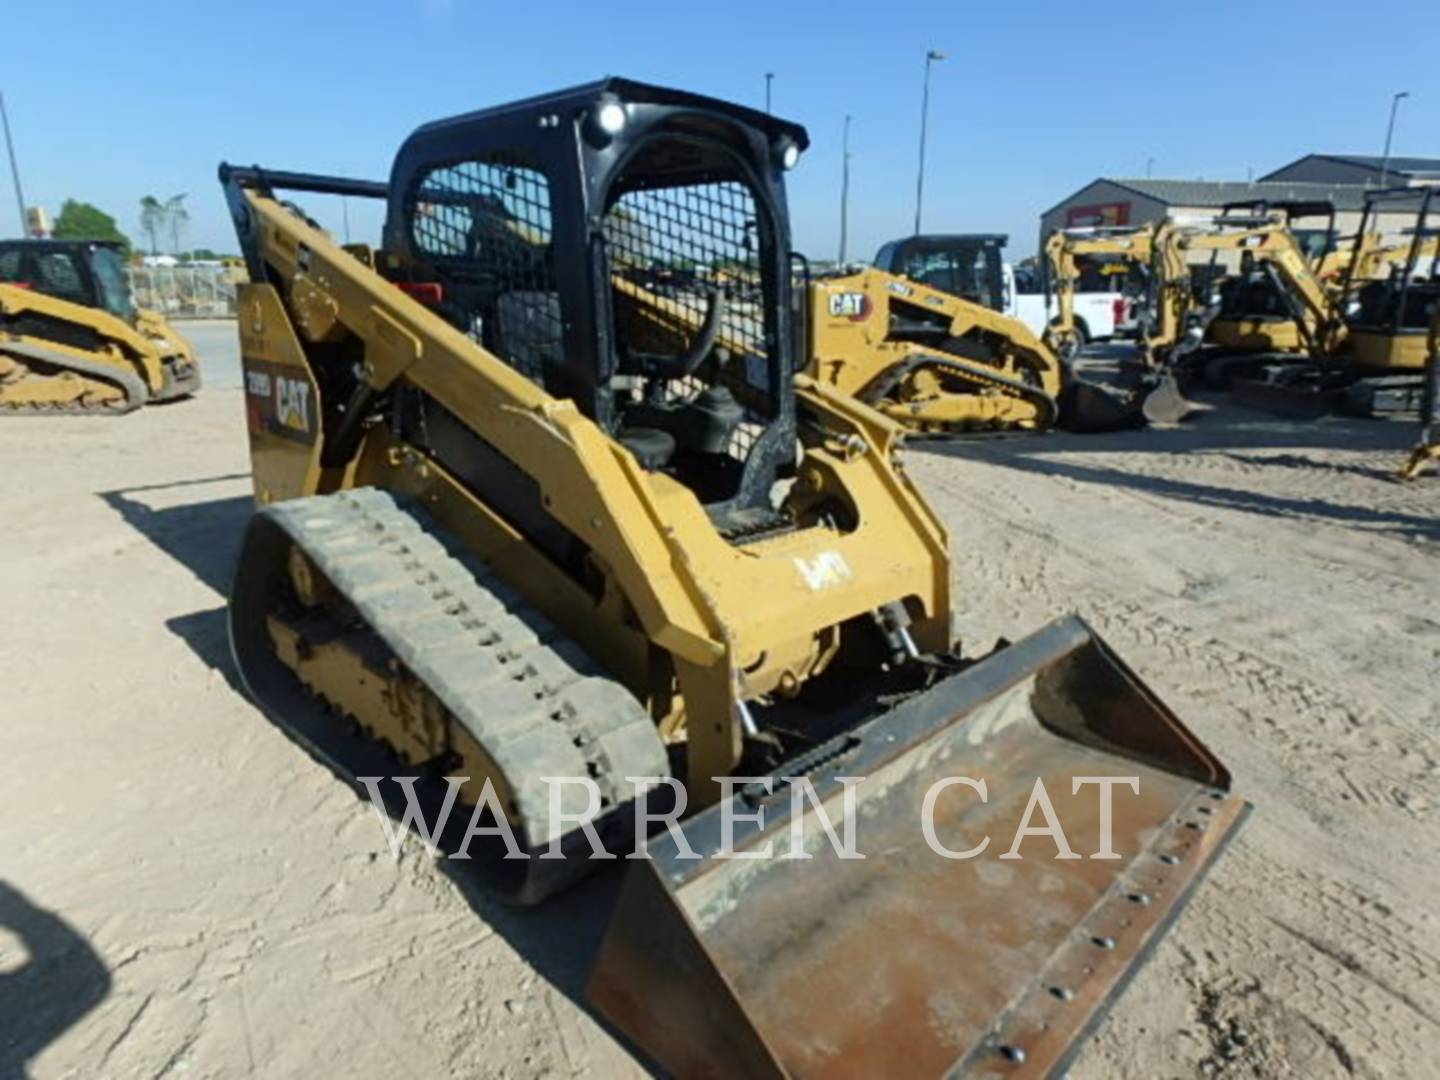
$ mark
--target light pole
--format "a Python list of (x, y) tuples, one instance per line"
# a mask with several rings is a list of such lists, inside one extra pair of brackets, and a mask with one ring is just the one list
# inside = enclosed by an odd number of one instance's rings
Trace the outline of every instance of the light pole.
[(768, 115), (772, 110), (772, 84), (774, 77), (774, 73), (768, 72), (764, 75), (765, 81), (765, 110)]
[(926, 54), (923, 89), (919, 151), (919, 163), (917, 175), (917, 191), (914, 234), (919, 235), (921, 230), (926, 136), (928, 113), (928, 92), (931, 66), (933, 62), (945, 59), (945, 54), (937, 50), (928, 50)]
[(844, 118), (844, 124), (842, 142), (842, 178), (839, 252), (837, 261), (842, 268), (845, 262), (847, 241), (849, 174), (851, 155), (848, 148), (852, 117), (848, 113)]
[(1399, 102), (1410, 95), (1407, 90), (1393, 94), (1383, 154), (1380, 187), (1385, 188), (1388, 178), (1388, 165), (1390, 157), (1392, 140)]
[(1147, 158), (1146, 167), (1146, 173), (1145, 171), (1146, 178), (1152, 178), (1153, 168), (1156, 159), (1152, 156)]
[(3, 127), (20, 219), (20, 235), (25, 237), (29, 234), (26, 216), (26, 206), (21, 186), (20, 177), (9, 124), (4, 102), (3, 93), (0, 93), (0, 123)]

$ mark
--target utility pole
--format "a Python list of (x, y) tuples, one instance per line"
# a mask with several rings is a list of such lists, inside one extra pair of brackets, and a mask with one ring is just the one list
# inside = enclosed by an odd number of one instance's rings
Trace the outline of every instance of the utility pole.
[(1145, 174), (1146, 178), (1151, 178), (1153, 173), (1153, 167), (1156, 161), (1155, 157), (1152, 156), (1147, 158)]
[(0, 123), (3, 127), (18, 209), (20, 224), (20, 236), (28, 236), (28, 224), (26, 218), (26, 206), (21, 185), (20, 177), (7, 112), (5, 108), (3, 93), (0, 93)]
[(774, 77), (774, 73), (768, 72), (764, 75), (765, 81), (765, 110), (768, 115), (772, 110), (772, 84)]
[(1388, 180), (1388, 164), (1390, 159), (1393, 134), (1395, 125), (1399, 102), (1410, 95), (1408, 91), (1401, 91), (1393, 95), (1383, 153), (1380, 186), (1383, 190)]
[(846, 255), (848, 224), (848, 201), (851, 155), (849, 151), (849, 140), (852, 117), (848, 113), (844, 118), (844, 124), (842, 140), (842, 174), (840, 232), (838, 263), (843, 269)]
[(919, 235), (921, 230), (927, 121), (928, 117), (928, 96), (931, 66), (933, 62), (945, 59), (945, 54), (937, 50), (930, 50), (926, 52), (922, 102), (919, 153), (919, 163), (917, 175), (917, 188), (915, 222), (915, 234)]

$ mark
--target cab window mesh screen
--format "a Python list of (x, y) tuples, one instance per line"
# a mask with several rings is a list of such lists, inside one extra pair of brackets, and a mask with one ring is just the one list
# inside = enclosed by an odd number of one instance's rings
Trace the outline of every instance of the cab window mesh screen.
[(765, 417), (772, 414), (756, 205), (750, 188), (739, 180), (631, 190), (620, 195), (607, 210), (603, 228), (615, 281), (617, 338), (621, 350), (682, 354), (700, 332), (714, 303), (724, 304), (715, 346), (716, 371), (700, 373), (707, 378), (671, 379), (666, 398), (692, 398), (708, 380), (729, 384), (752, 422), (742, 424), (731, 452), (743, 460)]
[(526, 375), (542, 383), (545, 366), (559, 364), (563, 345), (560, 303), (555, 289), (551, 251), (552, 227), (549, 184), (543, 172), (497, 155), (489, 159), (464, 162), (430, 172), (418, 187), (412, 205), (412, 234), (419, 251), (433, 261), (445, 290), (444, 309), (453, 322)]

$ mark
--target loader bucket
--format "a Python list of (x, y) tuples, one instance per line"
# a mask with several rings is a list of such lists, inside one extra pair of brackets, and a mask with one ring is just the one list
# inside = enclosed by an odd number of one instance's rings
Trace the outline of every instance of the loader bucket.
[(1143, 427), (1145, 421), (1140, 402), (1133, 391), (1108, 386), (1072, 375), (1062, 392), (1060, 426), (1063, 430), (1078, 434), (1095, 434)]
[[(1168, 926), (1249, 808), (1230, 794), (1227, 771), (1079, 618), (1067, 617), (936, 685), (781, 772), (793, 778), (802, 770), (839, 833), (844, 777), (856, 777), (854, 848), (864, 859), (840, 858), (823, 828), (814, 802), (791, 803), (797, 785), (775, 776), (773, 797), (756, 784), (685, 822), (683, 834), (699, 858), (683, 858), (675, 836), (662, 830), (645, 859), (632, 864), (587, 991), (594, 1005), (663, 1069), (679, 1077), (1026, 1076), (1058, 1072)], [(1058, 860), (1054, 836), (1026, 835), (1008, 855), (1038, 779), (1077, 858)], [(1139, 792), (1115, 786), (1110, 822), (1115, 859), (1096, 859), (1105, 822), (1096, 785), (1074, 787), (1076, 777), (1135, 777)], [(775, 847), (773, 859), (720, 858), (725, 815), (763, 811), (764, 825), (735, 823), (731, 851), (741, 856)], [(931, 791), (933, 836), (955, 854), (988, 842), (974, 858), (943, 858), (927, 843), (922, 816)], [(972, 785), (935, 786), (949, 776), (985, 783), (987, 800)], [(786, 858), (794, 827), (809, 858)]]

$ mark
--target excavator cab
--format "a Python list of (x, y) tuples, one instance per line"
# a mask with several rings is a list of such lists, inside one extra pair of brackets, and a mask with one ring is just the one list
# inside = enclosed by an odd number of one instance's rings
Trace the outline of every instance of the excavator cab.
[(1401, 188), (1367, 193), (1358, 237), (1375, 227), (1379, 214), (1413, 213), (1413, 225), (1404, 230), (1409, 249), (1403, 262), (1393, 266), (1387, 278), (1374, 281), (1358, 281), (1353, 272), (1347, 275), (1344, 285), (1348, 333), (1345, 352), (1351, 364), (1369, 374), (1417, 373), (1425, 366), (1431, 317), (1440, 298), (1440, 214), (1440, 203), (1433, 188)]
[[(1305, 330), (1296, 314), (1298, 303), (1284, 282), (1264, 263), (1255, 259), (1252, 251), (1242, 251), (1240, 270), (1221, 281), (1219, 309), (1207, 328), (1207, 339), (1212, 345), (1229, 350), (1285, 353), (1302, 351), (1307, 345)], [(1276, 218), (1287, 228), (1314, 271), (1338, 244), (1335, 207), (1329, 200), (1286, 200), (1256, 199), (1227, 203), (1215, 220), (1216, 227), (1246, 228), (1260, 226)], [(1302, 229), (1295, 225), (1299, 221), (1317, 218), (1324, 220), (1323, 228)]]

